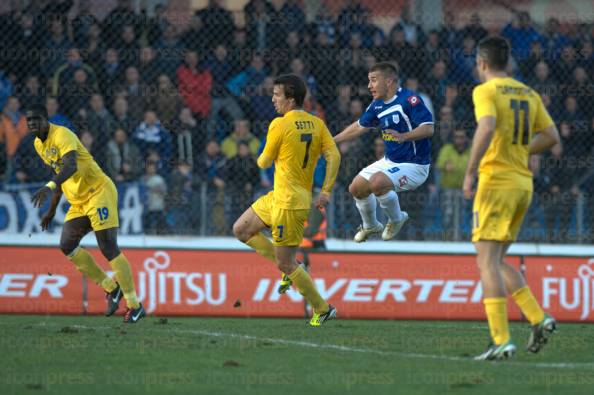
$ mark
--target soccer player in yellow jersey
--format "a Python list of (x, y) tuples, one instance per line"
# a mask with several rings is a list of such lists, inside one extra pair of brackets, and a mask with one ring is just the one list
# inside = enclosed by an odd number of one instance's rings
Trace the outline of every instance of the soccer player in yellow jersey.
[[(272, 101), (277, 112), (282, 115), (270, 123), (265, 147), (257, 162), (259, 168), (268, 168), (275, 162), (274, 190), (261, 197), (237, 219), (233, 227), (233, 231), (237, 238), (254, 249), (261, 255), (274, 262), (283, 273), (283, 281), (294, 285), (313, 308), (313, 315), (310, 321), (311, 326), (319, 326), (326, 321), (336, 317), (336, 309), (322, 298), (315, 287), (311, 277), (295, 259), (297, 248), (302, 240), (305, 222), (309, 214), (312, 197), (313, 174), (320, 154), (324, 155), (327, 163), (324, 184), (316, 202), (318, 208), (324, 207), (328, 204), (331, 191), (335, 181), (340, 162), (340, 154), (325, 124), (321, 119), (306, 112), (302, 108), (306, 92), (306, 86), (302, 79), (295, 75), (285, 75), (277, 78), (274, 82)], [(271, 229), (272, 242), (260, 232), (266, 227)]]
[[(42, 230), (48, 229), (63, 193), (71, 206), (66, 215), (60, 242), (60, 249), (73, 262), (77, 269), (105, 290), (107, 302), (106, 316), (112, 316), (116, 311), (123, 296), (126, 300), (127, 309), (124, 315), (124, 323), (135, 323), (145, 315), (145, 311), (136, 294), (134, 282), (129, 262), (119, 248), (117, 242), (117, 230), (119, 225), (117, 191), (113, 182), (100, 168), (72, 131), (65, 127), (49, 123), (46, 109), (42, 106), (32, 106), (26, 113), (27, 124), (30, 131), (35, 134), (34, 147), (43, 161), (55, 170), (56, 176), (44, 186), (34, 193), (31, 199), (35, 207), (40, 207), (48, 197), (52, 195), (50, 207), (41, 220)], [(117, 282), (110, 278), (97, 264), (90, 253), (78, 245), (82, 238), (92, 229), (95, 233), (98, 246), (114, 271)]]
[(477, 260), (484, 296), (483, 300), (489, 325), (492, 342), (484, 353), (474, 358), (478, 360), (496, 360), (512, 357), (516, 349), (509, 337), (506, 294), (510, 294), (533, 327), (526, 351), (538, 352), (556, 329), (556, 321), (550, 316), (545, 314), (518, 271), (504, 262), (504, 257), (510, 245), (516, 238), (531, 201), (533, 188), (532, 174), (528, 167), (529, 155), (544, 152), (559, 143), (559, 134), (538, 93), (507, 75), (505, 70), (508, 64), (510, 48), (507, 40), (494, 36), (483, 39), (478, 46), (476, 62), (481, 84), (474, 88), (473, 97), (477, 125), (463, 186), (463, 193), (470, 200), (478, 169), (478, 185), (474, 199), (472, 240), (477, 252)]

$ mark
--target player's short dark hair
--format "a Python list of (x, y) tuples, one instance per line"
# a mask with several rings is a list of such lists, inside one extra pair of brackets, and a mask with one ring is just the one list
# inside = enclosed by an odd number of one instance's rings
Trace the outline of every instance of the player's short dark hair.
[(500, 36), (490, 36), (481, 40), (478, 45), (477, 50), (478, 56), (485, 61), (489, 66), (489, 67), (495, 71), (505, 70), (509, 61), (510, 53), (510, 46), (507, 40)]
[(27, 107), (26, 110), (32, 112), (33, 114), (40, 115), (47, 119), (48, 115), (46, 107), (43, 105), (38, 103), (34, 103)]
[(380, 62), (375, 64), (369, 69), (369, 73), (378, 71), (391, 76), (395, 77), (395, 78), (399, 76), (399, 68), (397, 64), (389, 62)]
[(278, 77), (273, 81), (274, 85), (282, 85), (284, 89), (284, 93), (286, 98), (293, 98), (295, 101), (297, 106), (299, 107), (303, 106), (303, 103), (307, 92), (307, 88), (304, 81), (298, 76), (294, 74), (286, 74)]

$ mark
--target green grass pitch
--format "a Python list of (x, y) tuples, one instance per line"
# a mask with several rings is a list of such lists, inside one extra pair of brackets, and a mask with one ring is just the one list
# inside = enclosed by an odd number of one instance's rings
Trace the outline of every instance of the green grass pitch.
[(121, 317), (35, 316), (4, 315), (0, 317), (0, 394), (48, 393), (85, 395), (166, 393), (195, 394), (411, 394), (540, 394), (592, 394), (594, 386), (594, 325), (564, 323), (540, 355), (527, 354), (523, 351), (529, 330), (526, 323), (511, 323), (512, 337), (519, 349), (517, 357), (510, 361), (494, 363), (472, 361), (471, 357), (484, 349), (487, 338), (486, 322), (338, 320), (319, 328), (310, 328), (302, 319), (170, 318), (150, 317), (135, 325), (122, 325)]

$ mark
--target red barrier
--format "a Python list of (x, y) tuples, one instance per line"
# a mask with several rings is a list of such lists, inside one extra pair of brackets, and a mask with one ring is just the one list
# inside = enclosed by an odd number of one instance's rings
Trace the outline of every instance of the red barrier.
[[(484, 319), (482, 296), (474, 255), (429, 255), (314, 253), (309, 255), (312, 275), (321, 294), (337, 307), (341, 318), (458, 319)], [(169, 250), (148, 250), (127, 250), (126, 254), (133, 266), (138, 294), (149, 313), (160, 315), (258, 316), (283, 316), (298, 317), (303, 315), (303, 300), (295, 290), (281, 296), (276, 291), (281, 276), (273, 264), (250, 252)], [(105, 305), (103, 291), (93, 283), (86, 284), (89, 292), (83, 292), (83, 278), (56, 248), (43, 248), (2, 247), (0, 257), (0, 313), (46, 313), (81, 314), (88, 302), (88, 313), (98, 314), (103, 312)], [(559, 319), (567, 321), (593, 321), (594, 263), (582, 258), (525, 257), (526, 274), (533, 291), (544, 307)], [(519, 310), (510, 302), (510, 314), (513, 319), (520, 319)], [(93, 254), (105, 269), (109, 266), (97, 250)], [(511, 256), (507, 261), (517, 267), (520, 258)]]

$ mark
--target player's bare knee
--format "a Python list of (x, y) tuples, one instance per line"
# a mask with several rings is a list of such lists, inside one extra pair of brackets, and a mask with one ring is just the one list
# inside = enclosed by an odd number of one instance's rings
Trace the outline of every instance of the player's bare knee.
[(110, 261), (117, 257), (121, 252), (118, 246), (114, 243), (110, 243), (107, 245), (100, 246), (100, 249), (104, 257), (109, 261)]
[(286, 274), (290, 274), (294, 271), (296, 267), (295, 263), (289, 260), (278, 260), (277, 258), (277, 265), (280, 271), (281, 271)]
[(235, 222), (233, 226), (233, 233), (238, 240), (245, 243), (246, 242), (250, 239), (252, 235), (249, 234), (249, 228), (245, 222), (240, 219)]
[(379, 176), (373, 175), (369, 182), (369, 183), (371, 191), (374, 195), (379, 196), (383, 195), (389, 192), (394, 187), (390, 184), (386, 183), (384, 178)]
[(69, 256), (76, 249), (78, 245), (68, 241), (60, 241), (60, 245), (59, 247), (62, 252), (65, 256)]
[(349, 186), (349, 192), (354, 198), (358, 199), (362, 199), (367, 197), (372, 192), (367, 188), (363, 187), (363, 186), (360, 181), (359, 183), (357, 180), (353, 180), (353, 181)]

